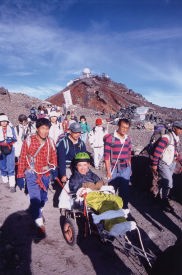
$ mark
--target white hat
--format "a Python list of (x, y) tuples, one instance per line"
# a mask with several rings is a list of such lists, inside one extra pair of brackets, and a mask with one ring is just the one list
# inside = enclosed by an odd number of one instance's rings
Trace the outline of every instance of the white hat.
[(5, 115), (1, 115), (0, 118), (0, 122), (5, 121), (9, 122), (9, 120), (7, 116)]
[(55, 111), (51, 111), (49, 116), (52, 117), (58, 117), (58, 113)]

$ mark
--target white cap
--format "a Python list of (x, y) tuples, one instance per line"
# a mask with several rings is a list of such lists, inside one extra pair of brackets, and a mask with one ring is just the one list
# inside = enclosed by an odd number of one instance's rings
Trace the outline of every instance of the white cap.
[(58, 113), (55, 111), (51, 111), (49, 115), (51, 117), (58, 117)]
[(7, 116), (5, 115), (1, 115), (0, 118), (0, 122), (5, 121), (9, 122), (9, 120)]

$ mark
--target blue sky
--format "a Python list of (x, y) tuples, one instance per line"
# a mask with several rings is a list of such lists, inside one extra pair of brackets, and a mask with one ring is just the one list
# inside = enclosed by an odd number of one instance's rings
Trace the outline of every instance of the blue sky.
[(161, 106), (182, 108), (182, 5), (182, 0), (38, 0), (0, 0), (0, 85), (13, 92), (23, 92), (43, 99), (60, 91), (72, 79), (77, 78), (85, 67), (89, 67), (94, 74), (106, 73), (116, 82), (124, 83), (127, 87), (141, 94), (149, 100)]

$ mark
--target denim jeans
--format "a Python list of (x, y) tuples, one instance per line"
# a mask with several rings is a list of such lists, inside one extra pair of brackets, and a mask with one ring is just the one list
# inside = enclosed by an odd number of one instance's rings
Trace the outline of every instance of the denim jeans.
[(104, 153), (104, 147), (97, 147), (99, 148), (95, 147), (97, 148), (93, 148), (94, 154), (94, 165), (97, 169), (101, 163)]
[(131, 166), (127, 166), (126, 168), (119, 168), (117, 166), (114, 170), (112, 174), (112, 178), (109, 182), (109, 185), (112, 185), (114, 188), (117, 193), (118, 191), (118, 195), (123, 199), (123, 208), (128, 208), (129, 194), (129, 184), (131, 173)]
[(15, 149), (13, 146), (11, 153), (7, 155), (3, 155), (5, 154), (0, 155), (0, 165), (1, 175), (4, 176), (14, 176), (15, 174)]
[(161, 160), (159, 162), (158, 169), (159, 175), (161, 179), (159, 181), (159, 188), (161, 189), (162, 193), (162, 199), (166, 199), (167, 198), (169, 194), (169, 190), (173, 187), (173, 175), (176, 164), (174, 161), (172, 164), (168, 165)]
[(81, 140), (85, 143), (86, 143), (88, 134), (86, 131), (86, 133), (82, 133), (81, 136)]
[[(41, 208), (44, 207), (45, 203), (48, 199), (47, 194), (47, 192), (40, 188), (40, 187), (37, 182), (36, 183), (37, 178), (36, 174), (31, 172), (27, 172), (25, 176), (26, 181), (27, 185), (28, 192), (30, 199), (30, 209), (32, 217), (35, 221), (38, 218), (42, 217)], [(46, 189), (47, 191), (48, 189), (48, 188), (50, 180), (50, 176), (46, 177), (48, 176), (43, 175), (42, 178), (42, 182), (43, 182)]]

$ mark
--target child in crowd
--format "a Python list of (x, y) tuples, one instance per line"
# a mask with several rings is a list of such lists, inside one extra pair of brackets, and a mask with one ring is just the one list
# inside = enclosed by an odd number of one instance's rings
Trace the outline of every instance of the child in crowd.
[(88, 135), (88, 134), (90, 131), (90, 127), (87, 122), (86, 119), (87, 118), (83, 115), (81, 116), (80, 117), (80, 124), (82, 131), (81, 135), (81, 139), (82, 139), (84, 143), (86, 143)]

